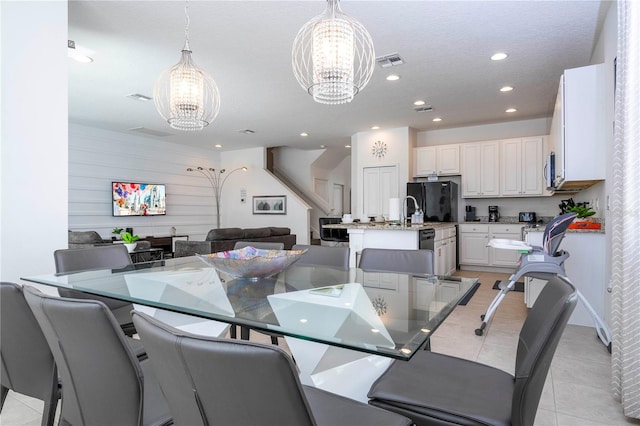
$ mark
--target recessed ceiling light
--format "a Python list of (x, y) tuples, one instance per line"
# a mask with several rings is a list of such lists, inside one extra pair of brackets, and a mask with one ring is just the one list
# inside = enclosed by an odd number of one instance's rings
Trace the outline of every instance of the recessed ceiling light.
[(300, 136), (304, 137), (308, 136), (308, 133), (304, 132), (303, 132), (299, 134), (301, 135)]
[(507, 54), (502, 52), (498, 52), (491, 56), (491, 60), (496, 61), (498, 61), (506, 59), (508, 56)]
[(320, 148), (324, 148), (322, 149), (326, 148), (326, 145), (320, 145)]
[(499, 91), (504, 92), (508, 92), (513, 90), (513, 87), (509, 86), (505, 86), (499, 89), (501, 90)]
[(416, 106), (420, 106), (425, 104), (426, 102), (422, 100), (418, 100), (414, 102), (415, 107)]
[(376, 125), (377, 126), (373, 126), (372, 125), (371, 130), (376, 130), (380, 129), (380, 127)]
[(400, 79), (400, 76), (395, 74), (391, 74), (386, 77), (386, 80), (391, 81), (396, 81)]
[(517, 111), (517, 109), (515, 108), (509, 108), (504, 111), (507, 113), (512, 113)]
[(351, 145), (345, 145), (345, 148), (351, 148)]
[(442, 121), (442, 118), (438, 117), (434, 118), (431, 120), (434, 122), (438, 122)]
[(215, 144), (215, 146), (214, 144), (215, 148), (222, 148), (223, 145), (219, 144)]

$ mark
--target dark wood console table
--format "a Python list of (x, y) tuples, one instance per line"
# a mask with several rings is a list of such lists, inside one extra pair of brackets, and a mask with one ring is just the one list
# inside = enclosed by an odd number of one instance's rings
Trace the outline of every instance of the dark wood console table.
[(174, 244), (176, 240), (188, 240), (188, 235), (177, 235), (173, 236), (147, 236), (143, 237), (138, 241), (146, 241), (150, 242), (152, 248), (161, 248), (164, 252), (164, 257), (172, 257), (174, 250)]

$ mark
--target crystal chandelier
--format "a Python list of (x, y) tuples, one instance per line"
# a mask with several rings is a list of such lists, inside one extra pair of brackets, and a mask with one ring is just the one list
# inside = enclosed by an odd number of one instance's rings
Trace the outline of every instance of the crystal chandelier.
[(292, 62), (294, 74), (298, 82), (313, 98), (317, 102), (327, 104), (343, 104), (351, 101), (355, 95), (365, 87), (371, 78), (375, 64), (375, 56), (373, 42), (369, 34), (362, 24), (342, 12), (339, 5), (339, 0), (327, 0), (327, 6), (324, 12), (308, 21), (299, 31), (294, 41), (292, 51)]
[(212, 122), (218, 114), (220, 109), (220, 96), (218, 88), (214, 80), (207, 73), (196, 66), (191, 57), (188, 35), (189, 27), (188, 3), (185, 7), (186, 24), (185, 29), (185, 42), (182, 52), (182, 57), (178, 63), (162, 72), (158, 77), (154, 85), (153, 96), (156, 108), (162, 117), (175, 129), (187, 131), (201, 130)]

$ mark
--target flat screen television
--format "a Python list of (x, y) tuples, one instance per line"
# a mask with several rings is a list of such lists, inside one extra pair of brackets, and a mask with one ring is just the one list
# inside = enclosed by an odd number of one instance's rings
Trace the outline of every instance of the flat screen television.
[(166, 215), (166, 193), (164, 184), (156, 184), (129, 182), (119, 182), (113, 181), (112, 186), (113, 216), (145, 216)]

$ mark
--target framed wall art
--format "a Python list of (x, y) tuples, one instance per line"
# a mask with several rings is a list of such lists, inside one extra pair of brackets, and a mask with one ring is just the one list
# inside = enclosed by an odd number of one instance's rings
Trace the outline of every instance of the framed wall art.
[(286, 214), (286, 195), (279, 195), (277, 196), (253, 196), (253, 214)]

